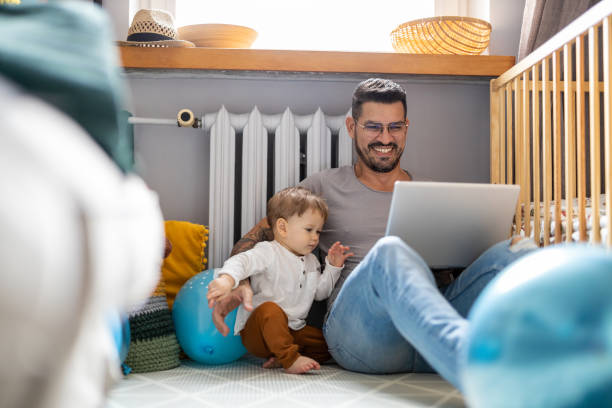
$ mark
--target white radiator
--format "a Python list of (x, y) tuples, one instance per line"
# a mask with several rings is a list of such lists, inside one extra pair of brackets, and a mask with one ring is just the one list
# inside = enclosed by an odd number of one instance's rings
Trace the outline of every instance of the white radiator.
[[(306, 176), (335, 165), (342, 166), (352, 163), (352, 143), (345, 126), (345, 119), (349, 114), (337, 116), (326, 116), (319, 108), (313, 115), (295, 115), (288, 108), (281, 114), (261, 114), (256, 106), (249, 114), (232, 114), (223, 107), (217, 112), (204, 115), (202, 126), (210, 135), (209, 241), (208, 250), (208, 264), (210, 268), (220, 267), (229, 256), (235, 240), (250, 230), (266, 213), (266, 203), (270, 195), (286, 187), (296, 185), (300, 180), (300, 165), (302, 165), (302, 175)], [(238, 167), (242, 169), (240, 175), (235, 174)], [(241, 181), (240, 186), (236, 185), (237, 176)], [(238, 218), (240, 222), (240, 229), (236, 228)], [(269, 157), (269, 151), (274, 157), (274, 161)], [(242, 148), (237, 150), (241, 140)], [(270, 172), (274, 179), (268, 179)], [(238, 193), (241, 200), (235, 200)], [(300, 153), (300, 144), (304, 149)], [(332, 150), (336, 157), (332, 158)]]

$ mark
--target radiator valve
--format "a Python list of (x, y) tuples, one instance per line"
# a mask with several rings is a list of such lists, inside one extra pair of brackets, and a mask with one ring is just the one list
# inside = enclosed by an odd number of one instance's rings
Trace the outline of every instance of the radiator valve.
[(186, 108), (180, 110), (177, 115), (177, 125), (180, 127), (190, 127), (197, 128), (201, 127), (201, 120), (196, 118), (191, 110)]

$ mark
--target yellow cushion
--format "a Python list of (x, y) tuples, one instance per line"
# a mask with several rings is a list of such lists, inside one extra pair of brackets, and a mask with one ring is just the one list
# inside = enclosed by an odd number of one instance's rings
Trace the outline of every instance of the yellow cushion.
[(172, 250), (169, 256), (165, 258), (162, 267), (162, 275), (166, 285), (166, 295), (170, 309), (172, 308), (174, 300), (178, 292), (184, 283), (195, 275), (206, 269), (207, 260), (204, 251), (208, 237), (208, 230), (205, 226), (183, 221), (165, 221), (165, 233), (172, 245)]

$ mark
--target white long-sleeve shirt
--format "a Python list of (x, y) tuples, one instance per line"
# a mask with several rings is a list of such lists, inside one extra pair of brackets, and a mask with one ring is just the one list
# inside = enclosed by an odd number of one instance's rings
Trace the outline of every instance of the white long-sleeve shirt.
[[(298, 330), (305, 326), (305, 320), (313, 301), (326, 299), (331, 293), (342, 271), (342, 267), (336, 267), (328, 263), (327, 258), (325, 269), (321, 274), (321, 264), (312, 253), (302, 256), (296, 255), (276, 241), (258, 242), (253, 248), (229, 258), (224, 264), (222, 268), (215, 271), (215, 277), (224, 274), (230, 275), (235, 281), (235, 288), (242, 279), (250, 277), (250, 283), (254, 293), (253, 300), (254, 309), (265, 302), (271, 301), (281, 307), (288, 317), (288, 324), (291, 329)], [(240, 306), (234, 328), (234, 334), (238, 334), (244, 327), (251, 313)]]

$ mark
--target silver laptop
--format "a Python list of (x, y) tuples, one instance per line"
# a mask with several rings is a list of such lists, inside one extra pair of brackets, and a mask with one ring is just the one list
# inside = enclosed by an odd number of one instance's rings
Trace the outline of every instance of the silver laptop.
[(401, 238), (421, 255), (431, 268), (456, 267), (465, 267), (471, 263), (490, 246), (509, 237), (520, 188), (516, 185), (409, 181), (395, 183), (387, 226), (386, 235), (393, 235)]

